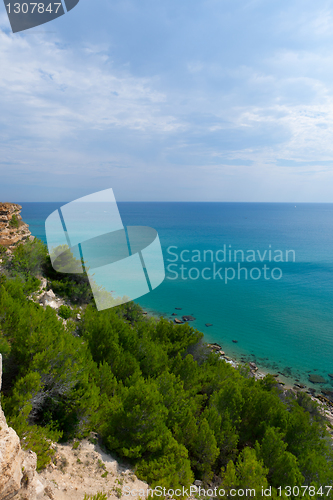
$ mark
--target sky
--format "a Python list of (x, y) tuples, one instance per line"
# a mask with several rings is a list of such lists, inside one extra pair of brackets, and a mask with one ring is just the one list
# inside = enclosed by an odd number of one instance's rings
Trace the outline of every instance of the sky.
[(0, 4), (0, 201), (68, 201), (107, 188), (113, 188), (117, 201), (333, 202), (333, 3), (323, 1), (291, 0), (80, 0), (79, 4), (65, 15), (47, 24), (15, 34), (11, 30), (4, 5)]

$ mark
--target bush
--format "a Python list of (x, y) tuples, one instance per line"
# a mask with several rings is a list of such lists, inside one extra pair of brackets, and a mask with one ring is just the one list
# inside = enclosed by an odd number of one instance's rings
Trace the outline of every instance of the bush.
[(70, 307), (63, 305), (59, 307), (58, 314), (61, 318), (62, 318), (66, 320), (70, 318), (72, 315), (72, 311)]
[(17, 229), (19, 226), (19, 220), (18, 220), (16, 215), (14, 213), (9, 224), (9, 227)]
[(3, 245), (0, 245), (0, 258), (6, 255), (7, 248)]
[(39, 287), (40, 289), (41, 282), (40, 280), (32, 276), (33, 277), (29, 277), (25, 283), (23, 285), (23, 289), (25, 294), (29, 295), (34, 292), (38, 291)]
[(107, 495), (105, 493), (99, 492), (95, 495), (89, 495), (85, 494), (84, 499), (85, 500), (107, 500)]
[(26, 450), (33, 450), (37, 456), (37, 471), (39, 472), (49, 464), (55, 454), (55, 450), (50, 446), (52, 441), (58, 441), (62, 435), (61, 431), (57, 431), (50, 428), (51, 427), (46, 428), (35, 425), (31, 426), (27, 426), (23, 429), (22, 427), (18, 432), (20, 436), (22, 448)]
[(13, 251), (13, 257), (6, 267), (10, 275), (19, 277), (25, 281), (27, 280), (42, 274), (46, 263), (47, 249), (43, 242), (35, 238), (33, 241), (28, 240), (28, 241), (19, 244)]

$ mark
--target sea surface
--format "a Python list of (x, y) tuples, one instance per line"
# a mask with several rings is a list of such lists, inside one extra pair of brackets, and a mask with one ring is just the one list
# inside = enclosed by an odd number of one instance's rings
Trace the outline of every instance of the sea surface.
[[(332, 388), (333, 380), (327, 374), (333, 374), (333, 204), (237, 203), (119, 202), (118, 207), (124, 225), (136, 225), (151, 226), (158, 231), (165, 259), (166, 277), (163, 283), (150, 293), (136, 300), (145, 310), (171, 319), (174, 312), (179, 319), (183, 315), (193, 315), (196, 319), (190, 324), (205, 333), (205, 340), (219, 343), (231, 357), (255, 361), (259, 367), (272, 373), (278, 373), (289, 382), (296, 379), (312, 387), (320, 388), (308, 382), (309, 374), (321, 375), (327, 382), (320, 387)], [(45, 218), (65, 203), (19, 203), (23, 206), (22, 217), (29, 225), (33, 235), (45, 241)]]

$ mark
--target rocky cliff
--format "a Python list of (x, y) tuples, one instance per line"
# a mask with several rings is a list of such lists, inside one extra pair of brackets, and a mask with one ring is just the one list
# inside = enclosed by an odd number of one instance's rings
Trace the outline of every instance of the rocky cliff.
[[(35, 500), (40, 493), (42, 493), (44, 488), (38, 477), (36, 470), (37, 457), (35, 453), (31, 451), (27, 452), (22, 450), (19, 438), (15, 431), (8, 426), (0, 404), (0, 500), (8, 500), (15, 498), (22, 500)], [(2, 357), (0, 353), (0, 389), (1, 391), (2, 369)]]
[(28, 224), (24, 223), (20, 214), (22, 208), (20, 205), (11, 203), (0, 203), (0, 244), (6, 247), (9, 251), (13, 249), (19, 242), (29, 239), (33, 238), (28, 228)]

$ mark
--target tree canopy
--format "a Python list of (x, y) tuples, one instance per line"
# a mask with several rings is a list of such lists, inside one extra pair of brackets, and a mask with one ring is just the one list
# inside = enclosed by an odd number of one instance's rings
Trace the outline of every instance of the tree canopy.
[[(187, 324), (177, 325), (164, 319), (158, 321), (144, 316), (140, 307), (132, 302), (99, 312), (95, 307), (84, 277), (62, 276), (51, 270), (47, 253), (40, 241), (19, 246), (0, 277), (0, 349), (4, 362), (2, 404), (9, 422), (30, 447), (38, 453), (40, 469), (53, 457), (47, 439), (66, 440), (87, 436), (90, 431), (97, 431), (108, 448), (130, 461), (140, 477), (153, 485), (172, 487), (187, 486), (197, 479), (218, 484), (229, 494), (232, 488), (254, 488), (260, 497), (262, 488), (272, 487), (272, 498), (277, 498), (277, 487), (333, 485), (332, 442), (318, 408), (306, 395), (282, 394), (272, 376), (256, 382), (244, 368), (235, 369), (205, 348), (202, 342), (203, 334)], [(44, 308), (27, 297), (38, 287), (42, 273), (57, 287), (57, 293), (63, 296), (70, 308), (79, 303), (84, 304), (80, 321), (64, 320), (50, 307)]]

